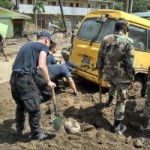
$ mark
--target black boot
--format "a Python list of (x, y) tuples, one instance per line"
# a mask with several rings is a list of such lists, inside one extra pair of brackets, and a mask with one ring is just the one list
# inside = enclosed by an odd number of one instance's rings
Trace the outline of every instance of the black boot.
[(114, 133), (118, 132), (120, 130), (120, 126), (121, 122), (120, 120), (116, 120), (115, 119), (114, 124), (111, 128), (111, 131)]
[(113, 96), (109, 95), (109, 99), (108, 100), (105, 104), (105, 106), (106, 108), (111, 106), (113, 100)]
[(31, 136), (32, 140), (36, 140), (43, 141), (41, 140), (51, 139), (55, 137), (57, 135), (46, 133), (40, 133), (39, 135), (35, 136)]
[(126, 130), (128, 128), (120, 122), (123, 122), (120, 120), (116, 120), (115, 119), (114, 124), (111, 128), (111, 131), (114, 133), (118, 133), (122, 135)]

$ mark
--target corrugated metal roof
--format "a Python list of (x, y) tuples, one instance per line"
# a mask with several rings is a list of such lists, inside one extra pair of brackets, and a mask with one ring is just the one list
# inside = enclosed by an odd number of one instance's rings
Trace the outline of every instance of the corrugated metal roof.
[(17, 12), (10, 10), (0, 7), (0, 17), (8, 17), (14, 19), (31, 19), (31, 17)]
[(148, 12), (142, 12), (132, 13), (135, 15), (142, 17), (150, 17), (150, 11)]

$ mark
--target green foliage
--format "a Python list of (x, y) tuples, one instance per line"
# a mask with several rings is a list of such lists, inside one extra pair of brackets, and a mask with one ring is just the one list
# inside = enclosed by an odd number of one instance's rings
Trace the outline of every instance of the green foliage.
[(146, 18), (149, 20), (150, 20), (150, 17)]
[(123, 6), (124, 6), (123, 0), (103, 0), (101, 1), (114, 2), (114, 9), (117, 10), (123, 10)]
[(12, 5), (12, 4), (11, 0), (0, 0), (0, 7), (7, 8), (7, 9), (11, 9)]
[(134, 0), (133, 5), (133, 12), (142, 12), (147, 11), (150, 6), (150, 0)]
[(116, 2), (114, 6), (114, 9), (117, 10), (123, 10), (123, 6), (124, 6), (123, 2)]
[[(150, 0), (133, 0), (133, 12), (142, 12), (150, 10)], [(123, 10), (125, 0), (101, 0), (104, 1), (108, 1), (116, 3), (114, 5), (114, 9), (119, 10)]]
[(44, 6), (42, 0), (37, 0), (37, 2), (33, 4), (33, 12), (36, 13), (37, 12), (38, 13), (42, 13), (43, 12), (44, 14), (45, 11)]
[(64, 27), (62, 19), (61, 14), (56, 14), (55, 17), (55, 24), (61, 28), (63, 28)]

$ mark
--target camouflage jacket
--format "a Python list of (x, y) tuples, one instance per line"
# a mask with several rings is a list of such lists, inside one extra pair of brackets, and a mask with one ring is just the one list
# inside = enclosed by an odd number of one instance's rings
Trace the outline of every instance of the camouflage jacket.
[(133, 80), (134, 74), (135, 73), (133, 65), (134, 59), (134, 45), (133, 40), (128, 37), (121, 32), (105, 36), (104, 40), (102, 42), (101, 46), (99, 50), (97, 61), (97, 66), (99, 70), (99, 73), (103, 71), (105, 67), (116, 68), (120, 69), (120, 68), (124, 70), (124, 72), (126, 72), (130, 80)]

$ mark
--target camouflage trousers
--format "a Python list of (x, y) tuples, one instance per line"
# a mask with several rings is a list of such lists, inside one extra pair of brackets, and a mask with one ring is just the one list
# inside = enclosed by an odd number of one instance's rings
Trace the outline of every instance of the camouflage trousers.
[(115, 108), (114, 114), (115, 120), (122, 120), (124, 119), (124, 115), (126, 103), (126, 100), (128, 96), (128, 88), (130, 84), (130, 81), (128, 76), (124, 70), (122, 69), (118, 70), (118, 68), (112, 68), (114, 69), (107, 67), (104, 68), (104, 73), (102, 78), (107, 81), (110, 86), (109, 93), (110, 96), (114, 97), (116, 92), (117, 94), (117, 102)]
[(115, 120), (122, 120), (124, 119), (124, 115), (126, 103), (126, 101), (128, 93), (128, 88), (129, 84), (119, 84), (117, 85), (110, 85), (109, 95), (112, 95), (113, 96), (116, 91), (117, 93), (117, 102), (115, 107), (114, 116)]

